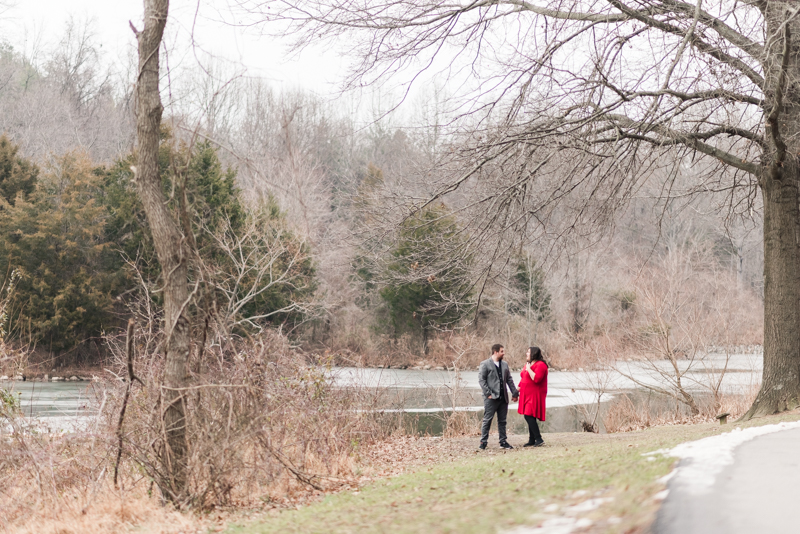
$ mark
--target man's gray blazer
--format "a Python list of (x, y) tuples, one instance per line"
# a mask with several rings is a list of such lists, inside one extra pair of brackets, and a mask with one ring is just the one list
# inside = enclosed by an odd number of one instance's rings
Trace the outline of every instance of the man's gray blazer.
[(478, 376), (479, 384), (483, 392), (484, 398), (500, 399), (502, 393), (502, 397), (507, 404), (509, 401), (508, 391), (505, 385), (507, 384), (512, 393), (513, 398), (518, 396), (518, 391), (511, 376), (510, 370), (508, 364), (504, 361), (499, 361), (503, 379), (503, 383), (497, 373), (497, 368), (493, 360), (490, 358), (480, 363)]

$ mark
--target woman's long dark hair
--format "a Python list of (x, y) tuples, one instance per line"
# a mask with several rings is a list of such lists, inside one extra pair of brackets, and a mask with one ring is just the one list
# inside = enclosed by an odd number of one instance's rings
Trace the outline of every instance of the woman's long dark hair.
[(531, 362), (540, 361), (544, 362), (549, 369), (549, 365), (544, 359), (540, 347), (531, 346), (529, 348), (531, 355)]

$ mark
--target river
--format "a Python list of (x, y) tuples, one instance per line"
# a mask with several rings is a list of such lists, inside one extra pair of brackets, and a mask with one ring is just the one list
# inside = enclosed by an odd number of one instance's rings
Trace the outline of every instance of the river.
[[(384, 392), (386, 411), (402, 411), (411, 431), (434, 435), (441, 434), (444, 422), (443, 412), (455, 410), (475, 413), (475, 421), (482, 415), (483, 405), (477, 370), (461, 371), (355, 368), (336, 368), (334, 372), (334, 382), (343, 387), (359, 387)], [(584, 430), (582, 424), (587, 412), (593, 415), (598, 404), (602, 414), (614, 397), (622, 393), (653, 396), (646, 386), (664, 387), (665, 377), (672, 373), (671, 364), (664, 360), (654, 364), (640, 361), (618, 361), (614, 369), (567, 371), (551, 370), (548, 377), (547, 420), (541, 425), (543, 432), (576, 432)], [(757, 353), (731, 355), (712, 354), (694, 362), (679, 360), (678, 365), (683, 375), (682, 381), (685, 388), (700, 395), (708, 392), (708, 384), (719, 378), (721, 371), (726, 370), (719, 386), (722, 392), (741, 393), (761, 382), (762, 355)], [(523, 418), (516, 413), (517, 405), (513, 402), (509, 407), (509, 432), (526, 433), (526, 426)], [(517, 384), (520, 378), (520, 371), (515, 371), (511, 374)], [(602, 421), (598, 418), (602, 432)]]
[[(453, 410), (472, 412), (476, 420), (482, 415), (482, 399), (476, 370), (458, 372), (433, 370), (354, 368), (333, 368), (332, 373), (333, 383), (339, 387), (359, 388), (380, 393), (383, 410), (401, 412), (410, 430), (424, 434), (441, 435), (443, 422), (442, 413)], [(642, 361), (620, 361), (616, 368), (600, 371), (551, 371), (548, 378), (547, 420), (542, 426), (544, 432), (564, 432), (581, 431), (584, 411), (580, 406), (606, 406), (618, 394), (645, 391), (642, 385), (660, 385), (664, 383), (662, 372), (669, 373), (669, 362), (660, 362), (654, 367)], [(18, 395), (24, 415), (38, 420), (52, 429), (71, 430), (90, 420), (97, 382), (0, 382), (0, 386)], [(681, 370), (689, 370), (684, 376), (684, 383), (695, 392), (705, 391), (707, 382), (727, 367), (721, 386), (722, 391), (739, 392), (760, 383), (762, 359), (761, 354), (737, 354), (726, 360), (723, 354), (711, 354), (701, 362), (680, 362)], [(524, 419), (516, 414), (516, 403), (510, 407), (510, 432), (525, 432)], [(519, 382), (519, 370), (513, 373), (515, 382)]]

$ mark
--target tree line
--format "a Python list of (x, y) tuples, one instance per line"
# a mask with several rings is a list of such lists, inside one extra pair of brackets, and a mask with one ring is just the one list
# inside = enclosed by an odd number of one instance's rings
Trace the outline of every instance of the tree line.
[[(344, 355), (343, 362), (406, 363), (425, 357), (451, 366), (455, 337), (520, 329), (520, 336), (550, 346), (554, 352), (585, 336), (618, 328), (618, 303), (631, 301), (632, 284), (620, 278), (610, 283), (608, 272), (628, 269), (620, 259), (641, 257), (666, 235), (672, 243), (701, 236), (713, 247), (718, 264), (735, 268), (739, 285), (761, 292), (758, 223), (739, 226), (711, 213), (724, 201), (724, 192), (706, 201), (667, 200), (659, 192), (662, 175), (651, 176), (641, 194), (611, 219), (618, 227), (616, 236), (597, 224), (570, 245), (558, 235), (557, 227), (582, 208), (566, 196), (556, 210), (540, 209), (536, 216), (550, 221), (551, 234), (533, 232), (526, 237), (510, 228), (497, 228), (498, 218), (478, 222), (474, 217), (503, 213), (474, 204), (464, 195), (441, 199), (408, 218), (408, 197), (425, 198), (450, 175), (452, 164), (439, 160), (458, 139), (449, 134), (395, 124), (391, 117), (358, 129), (352, 116), (301, 92), (276, 93), (262, 82), (232, 78), (209, 67), (206, 78), (176, 86), (182, 93), (205, 95), (196, 108), (168, 104), (169, 126), (160, 132), (159, 168), (170, 210), (179, 218), (184, 199), (192, 235), (200, 261), (191, 279), (215, 286), (216, 305), (247, 332), (270, 325), (286, 330), (307, 349)], [(0, 68), (11, 81), (0, 93), (0, 103), (8, 110), (2, 125), (15, 141), (5, 141), (6, 159), (19, 170), (4, 171), (7, 235), (20, 242), (3, 244), (5, 277), (25, 273), (25, 280), (16, 286), (11, 337), (64, 359), (94, 360), (102, 350), (102, 335), (124, 322), (129, 302), (145, 280), (156, 306), (163, 305), (152, 237), (133, 184), (136, 157), (132, 148), (131, 94), (102, 66), (88, 30), (72, 25), (51, 60), (31, 63), (6, 46)], [(51, 129), (21, 116), (21, 106), (41, 110), (40, 118), (69, 110), (92, 135)], [(471, 190), (492, 202), (492, 188), (502, 191), (505, 167), (487, 168)], [(694, 188), (689, 171), (678, 171), (670, 179), (677, 190)], [(416, 124), (431, 122), (421, 107)], [(548, 179), (558, 185), (561, 175), (554, 171)], [(246, 251), (261, 250), (260, 260)], [(283, 256), (283, 267), (271, 260)]]

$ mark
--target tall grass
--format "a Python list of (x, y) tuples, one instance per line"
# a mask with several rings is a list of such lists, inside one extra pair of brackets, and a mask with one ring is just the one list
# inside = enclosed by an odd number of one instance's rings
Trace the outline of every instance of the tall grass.
[(759, 385), (741, 386), (740, 391), (723, 393), (717, 400), (709, 395), (698, 397), (698, 406), (701, 412), (693, 416), (685, 405), (675, 400), (657, 396), (639, 396), (635, 398), (627, 394), (620, 395), (613, 401), (603, 416), (603, 422), (607, 432), (614, 433), (635, 431), (657, 426), (705, 423), (715, 421), (718, 414), (727, 413), (732, 420), (741, 416), (749, 409), (758, 392)]
[[(307, 361), (293, 350), (285, 338), (270, 330), (258, 339), (241, 340), (225, 349), (215, 346), (193, 354), (191, 386), (185, 390), (189, 451), (187, 466), (189, 485), (181, 506), (200, 511), (234, 507), (254, 508), (351, 484), (356, 476), (358, 451), (393, 430), (394, 423), (375, 411), (380, 392), (356, 388), (335, 388), (327, 365)], [(159, 414), (163, 407), (160, 381), (162, 361), (156, 351), (157, 345), (143, 332), (137, 334), (136, 374), (145, 385), (133, 384), (122, 427), (122, 451), (117, 487), (113, 475), (119, 444), (117, 437), (120, 410), (126, 384), (116, 378), (96, 386), (95, 408), (99, 414), (83, 432), (55, 434), (38, 431), (29, 421), (9, 411), (2, 412), (0, 450), (0, 530), (12, 532), (116, 532), (132, 522), (152, 522), (154, 531), (176, 527), (187, 522), (170, 514), (160, 489), (166, 487), (164, 440)], [(123, 358), (120, 353), (116, 368), (109, 369), (123, 377)], [(90, 528), (85, 525), (87, 515), (95, 519)]]

